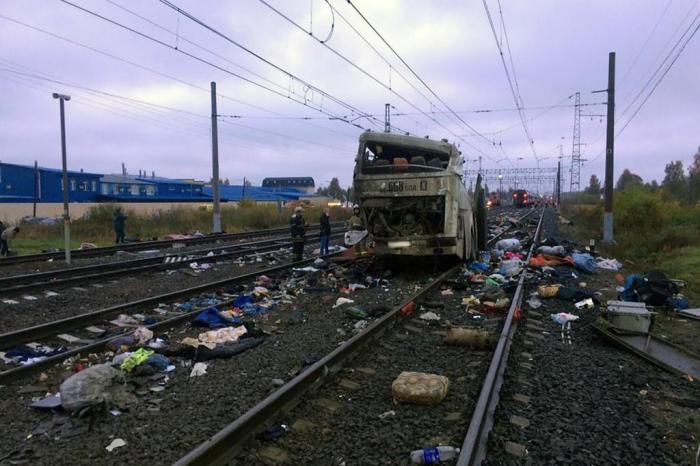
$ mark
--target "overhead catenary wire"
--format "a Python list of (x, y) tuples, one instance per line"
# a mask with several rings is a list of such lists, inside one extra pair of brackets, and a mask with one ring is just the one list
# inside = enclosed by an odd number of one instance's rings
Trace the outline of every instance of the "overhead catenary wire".
[[(631, 108), (634, 103), (647, 87), (651, 86), (650, 89), (625, 123), (616, 133), (614, 137), (619, 137), (631, 123), (654, 93), (681, 55), (687, 46), (700, 29), (700, 13), (698, 13), (670, 51), (640, 91), (635, 99), (628, 105), (627, 109)], [(591, 159), (589, 163), (591, 163), (598, 159), (605, 151), (601, 151), (596, 156)], [(659, 71), (663, 68), (665, 63), (666, 66), (653, 84), (652, 83)]]
[[(362, 118), (367, 118), (375, 124), (381, 123), (383, 127), (383, 122), (376, 118), (367, 117), (368, 112), (364, 112), (339, 98), (321, 89), (279, 65), (276, 64), (249, 48), (189, 13), (168, 0), (160, 0), (161, 3), (183, 15), (185, 17), (242, 50), (275, 69), (291, 79), (298, 82), (313, 92), (317, 92), (329, 100), (349, 110), (354, 114)], [(352, 124), (362, 129), (367, 129), (359, 125), (348, 120), (342, 120), (349, 124)], [(326, 112), (321, 108), (311, 107), (323, 113)], [(69, 0), (60, 0), (66, 2)]]
[(468, 123), (457, 114), (450, 107), (404, 59), (389, 43), (377, 29), (352, 2), (351, 0), (346, 1), (388, 48), (400, 61), (437, 100), (458, 120), (471, 131), (478, 135), (491, 145), (495, 142), (487, 138)]
[[(522, 109), (521, 100), (512, 77), (505, 59), (505, 56), (502, 45), (499, 40), (491, 13), (486, 0), (482, 0), (488, 20), (498, 51), (504, 70), (510, 90), (516, 106), (521, 110), (518, 111), (522, 126), (533, 156), (537, 159), (538, 157), (534, 145), (534, 140), (531, 135), (528, 127), (526, 117)], [(505, 25), (502, 21), (503, 27), (505, 31)], [(500, 2), (499, 4), (499, 12), (500, 10)]]
[[(0, 71), (11, 72), (15, 74), (30, 78), (49, 82), (87, 91), (93, 93), (108, 97), (119, 99), (127, 102), (132, 105), (135, 103), (183, 114), (194, 116), (200, 118), (204, 122), (208, 121), (211, 116), (153, 103), (104, 91), (98, 90), (64, 81), (29, 73), (25, 73), (0, 67)], [(318, 142), (265, 129), (255, 127), (238, 123), (231, 123), (235, 126), (241, 127), (253, 131), (260, 132), (282, 138), (319, 146), (339, 151), (340, 152), (346, 152), (346, 150), (341, 148)], [(128, 115), (138, 117), (152, 122), (162, 127), (168, 125), (164, 122), (140, 115), (128, 110), (111, 107), (112, 112), (124, 112)], [(97, 105), (107, 105), (102, 102), (98, 102), (88, 98), (82, 97), (85, 101), (93, 103), (93, 107)], [(189, 130), (190, 128), (177, 127), (178, 130)], [(209, 132), (199, 133), (203, 134), (209, 138)], [(200, 126), (208, 130), (208, 124)], [(184, 122), (191, 124), (191, 122)]]
[[(408, 105), (413, 108), (448, 132), (454, 137), (459, 138), (451, 129), (444, 125), (428, 113), (422, 110), (415, 104), (409, 100), (404, 96), (365, 69), (346, 57), (334, 48), (314, 36), (299, 24), (270, 4), (265, 0), (258, 0), (264, 5), (306, 34), (310, 36), (345, 62), (393, 94)], [(463, 142), (481, 153), (479, 148), (467, 141), (463, 140)], [(482, 152), (482, 154), (488, 157), (488, 155)]]
[[(95, 17), (162, 46), (175, 51), (201, 63), (205, 64), (225, 73), (242, 80), (254, 86), (294, 102), (299, 103), (321, 113), (331, 116), (337, 116), (320, 107), (309, 105), (308, 100), (302, 101), (292, 97), (297, 95), (291, 92), (285, 94), (283, 93), (226, 68), (211, 61), (176, 47), (150, 35), (112, 19), (86, 8), (66, 0), (59, 0), (62, 2), (85, 13)], [(326, 97), (360, 116), (367, 114), (356, 108), (302, 80), (287, 71), (283, 71), (285, 74)], [(365, 131), (366, 128), (357, 123), (338, 117), (337, 120), (356, 127)], [(180, 13), (189, 18), (183, 11), (176, 7)], [(276, 69), (282, 70), (278, 66)]]
[(660, 24), (668, 12), (673, 0), (668, 0), (664, 9), (661, 15), (657, 19), (651, 31), (647, 36), (646, 39), (628, 67), (627, 68), (619, 82), (618, 86), (622, 87), (624, 82), (626, 78), (634, 67), (646, 49), (652, 38), (656, 32)]
[[(193, 83), (173, 75), (161, 71), (140, 63), (119, 56), (52, 32), (0, 14), (0, 18), (26, 28), (46, 35), (78, 47), (82, 48), (147, 72), (160, 76), (187, 86), (210, 95), (210, 89)], [(267, 113), (279, 116), (285, 116), (284, 114), (276, 111), (265, 108), (259, 105), (250, 103), (219, 92), (216, 94), (221, 98)], [(347, 137), (352, 136), (336, 130), (306, 122), (305, 124), (319, 128), (323, 130), (343, 135)], [(309, 108), (313, 108), (302, 102), (294, 101)]]

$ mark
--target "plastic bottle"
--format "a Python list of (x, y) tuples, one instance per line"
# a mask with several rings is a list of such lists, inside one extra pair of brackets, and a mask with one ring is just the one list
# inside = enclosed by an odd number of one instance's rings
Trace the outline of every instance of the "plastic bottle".
[(415, 450), (410, 453), (410, 461), (414, 464), (427, 464), (425, 465), (435, 464), (457, 458), (461, 449), (448, 446), (438, 446), (438, 447)]

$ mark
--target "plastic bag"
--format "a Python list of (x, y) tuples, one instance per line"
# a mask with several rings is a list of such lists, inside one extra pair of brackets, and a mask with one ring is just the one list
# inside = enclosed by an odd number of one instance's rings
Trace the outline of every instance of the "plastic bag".
[(519, 274), (522, 270), (522, 262), (516, 258), (511, 260), (503, 260), (500, 265), (499, 272), (506, 277), (512, 277)]
[(537, 251), (545, 255), (556, 256), (566, 256), (566, 251), (564, 247), (559, 245), (560, 246), (540, 246)]
[(392, 382), (392, 390), (394, 401), (398, 403), (403, 402), (430, 406), (436, 405), (442, 401), (448, 392), (449, 384), (449, 380), (446, 376), (416, 372), (403, 372)]
[(106, 390), (114, 381), (123, 380), (123, 373), (115, 369), (108, 364), (98, 364), (87, 368), (73, 375), (67, 379), (61, 384), (59, 389), (61, 394), (62, 406), (69, 411), (74, 411), (96, 405), (105, 401), (108, 396)]
[(503, 239), (498, 241), (495, 246), (497, 250), (506, 251), (519, 251), (521, 248), (521, 244), (519, 239), (513, 238), (508, 239)]
[(597, 260), (597, 267), (603, 269), (614, 271), (617, 271), (624, 266), (622, 263), (615, 259), (600, 258), (600, 256)]
[(562, 313), (555, 314), (551, 314), (550, 316), (553, 321), (561, 325), (563, 325), (567, 323), (568, 322), (575, 321), (579, 319), (579, 316), (574, 315), (574, 314), (562, 312)]
[(368, 230), (350, 230), (345, 233), (344, 237), (344, 241), (346, 246), (353, 246), (358, 243), (362, 241), (368, 234)]

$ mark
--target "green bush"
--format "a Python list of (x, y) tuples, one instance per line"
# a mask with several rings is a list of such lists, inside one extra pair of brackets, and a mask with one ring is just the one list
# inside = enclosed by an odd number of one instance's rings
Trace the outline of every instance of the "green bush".
[[(130, 238), (152, 239), (159, 238), (171, 233), (191, 233), (198, 230), (207, 233), (212, 231), (212, 212), (211, 205), (204, 205), (199, 208), (179, 206), (149, 214), (139, 214), (126, 207), (123, 212), (128, 216), (126, 223), (126, 235)], [(276, 204), (261, 204), (245, 200), (237, 206), (222, 204), (222, 225), (225, 231), (230, 232), (275, 228), (287, 226), (294, 206), (283, 207), (279, 210)], [(108, 244), (114, 241), (112, 222), (115, 205), (105, 204), (92, 207), (86, 215), (81, 218), (73, 220), (71, 224), (71, 238), (78, 242), (93, 242), (99, 244)], [(17, 240), (19, 246), (23, 240), (35, 241), (55, 240), (55, 247), (62, 247), (63, 223), (52, 225), (23, 225), (21, 235)], [(304, 215), (308, 223), (314, 224), (318, 223), (322, 208), (318, 207), (306, 206)], [(345, 208), (333, 207), (330, 214), (332, 222), (346, 220), (350, 214)]]
[[(631, 187), (625, 190), (614, 192), (614, 232), (616, 245), (610, 252), (621, 258), (625, 257), (652, 263), (670, 251), (689, 246), (700, 245), (700, 237), (697, 233), (700, 228), (700, 206), (684, 207), (664, 194), (662, 190), (653, 190), (642, 187)], [(562, 215), (574, 221), (574, 233), (581, 238), (591, 237), (600, 239), (602, 235), (604, 205), (602, 200), (590, 205), (589, 199), (579, 196), (574, 196), (562, 202), (561, 209)]]

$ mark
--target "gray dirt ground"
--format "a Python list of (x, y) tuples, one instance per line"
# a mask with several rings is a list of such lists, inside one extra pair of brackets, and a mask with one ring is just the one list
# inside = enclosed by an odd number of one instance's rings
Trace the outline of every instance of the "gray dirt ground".
[[(597, 309), (577, 311), (573, 304), (550, 298), (537, 312), (542, 315), (535, 318), (541, 322), (530, 330), (541, 337), (526, 337), (521, 328), (515, 340), (494, 433), (489, 442), (489, 464), (576, 465), (588, 464), (649, 465), (691, 464), (699, 442), (700, 392), (697, 383), (666, 372), (625, 351), (602, 340), (591, 327), (598, 314)], [(613, 273), (600, 271), (594, 275), (584, 275), (578, 281), (584, 280), (590, 290), (602, 290), (607, 298), (614, 298), (616, 282)], [(569, 312), (579, 315), (580, 319), (572, 324), (572, 345), (562, 343), (559, 325), (550, 320), (550, 313)], [(521, 459), (504, 452), (507, 441), (521, 443), (529, 453)], [(522, 428), (508, 422), (512, 414), (529, 419), (529, 426)], [(520, 403), (513, 398), (516, 393), (531, 397), (529, 403)], [(556, 235), (556, 225), (548, 223), (548, 232)], [(525, 316), (536, 317), (530, 311)]]
[[(0, 388), (2, 431), (6, 433), (0, 440), (0, 459), (14, 452), (13, 459), (33, 464), (169, 464), (240, 415), (276, 388), (271, 379), (289, 380), (300, 367), (302, 356), (324, 355), (348, 336), (353, 322), (339, 309), (331, 309), (338, 296), (337, 292), (310, 291), (294, 301), (293, 305), (285, 305), (274, 311), (255, 318), (259, 325), (274, 331), (260, 346), (228, 359), (210, 361), (206, 376), (189, 378), (190, 367), (182, 367), (182, 358), (176, 358), (177, 368), (161, 393), (139, 396), (139, 404), (117, 416), (102, 412), (91, 419), (90, 431), (72, 436), (73, 428), (61, 433), (61, 423), (76, 424), (51, 414), (38, 412), (28, 406), (34, 394), (17, 393), (22, 387), (39, 383), (37, 376)], [(426, 278), (425, 274), (414, 272), (391, 278), (388, 292), (378, 288), (357, 291), (352, 297), (357, 303), (370, 307), (382, 304), (390, 305), (400, 303), (405, 295)], [(182, 325), (168, 332), (171, 339), (176, 340), (200, 332)], [(123, 438), (128, 446), (109, 453), (104, 449), (115, 438)], [(49, 388), (59, 383), (63, 374), (58, 370), (48, 371)], [(158, 382), (147, 381), (147, 387)]]

